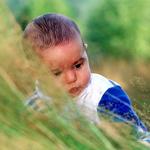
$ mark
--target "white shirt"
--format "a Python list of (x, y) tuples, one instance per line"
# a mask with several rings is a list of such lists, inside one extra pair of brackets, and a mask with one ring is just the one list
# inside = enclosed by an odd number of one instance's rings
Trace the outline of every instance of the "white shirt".
[(97, 112), (98, 104), (100, 100), (103, 95), (107, 90), (109, 88), (113, 87), (113, 84), (106, 78), (101, 75), (93, 73), (91, 75), (91, 79), (88, 85), (76, 99), (77, 106), (84, 115), (93, 122), (99, 123), (99, 118)]

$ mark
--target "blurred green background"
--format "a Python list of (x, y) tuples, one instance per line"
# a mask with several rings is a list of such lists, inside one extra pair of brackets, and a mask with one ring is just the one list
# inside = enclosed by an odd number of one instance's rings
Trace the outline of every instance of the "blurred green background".
[[(35, 17), (48, 12), (52, 12), (61, 13), (70, 17), (79, 25), (85, 41), (88, 45), (88, 52), (92, 70), (116, 81), (121, 84), (131, 98), (136, 111), (145, 124), (150, 128), (150, 68), (150, 9), (150, 0), (81, 0), (0, 0), (0, 74), (0, 145), (0, 149), (28, 149), (65, 149), (99, 149), (100, 146), (103, 150), (125, 149), (123, 150), (147, 150), (148, 148), (138, 143), (135, 138), (127, 134), (131, 130), (126, 127), (121, 127), (105, 124), (103, 128), (98, 129), (81, 119), (69, 122), (61, 118), (58, 109), (49, 112), (48, 116), (34, 112), (27, 111), (22, 102), (34, 91), (34, 82), (37, 78), (41, 81), (43, 90), (56, 99), (56, 104), (60, 110), (62, 99), (66, 99), (66, 95), (60, 93), (54, 85), (51, 79), (44, 68), (38, 64), (32, 64), (26, 57), (21, 45), (21, 38), (22, 32), (26, 25)], [(38, 66), (38, 70), (34, 68)]]
[(87, 42), (90, 46), (90, 51), (94, 51), (96, 56), (99, 55), (104, 55), (119, 58), (134, 59), (132, 58), (143, 59), (150, 59), (150, 32), (149, 28), (150, 24), (150, 4), (149, 0), (114, 0), (81, 0), (83, 1), (75, 0), (25, 0), (27, 1), (21, 0), (7, 0), (7, 3), (16, 18), (17, 22), (21, 25), (22, 29), (23, 29), (29, 21), (35, 17), (47, 12), (54, 12), (61, 13), (70, 17), (76, 21), (80, 27), (83, 34)]

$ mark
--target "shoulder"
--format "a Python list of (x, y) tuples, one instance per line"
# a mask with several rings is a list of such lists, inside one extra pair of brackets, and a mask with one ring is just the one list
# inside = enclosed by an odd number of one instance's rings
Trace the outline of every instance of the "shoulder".
[(103, 76), (99, 74), (93, 73), (91, 75), (91, 79), (90, 88), (89, 88), (90, 90), (88, 92), (88, 96), (86, 100), (87, 103), (93, 106), (95, 106), (95, 108), (97, 107), (99, 102), (106, 91), (114, 86), (110, 80)]
[(99, 100), (99, 104), (98, 105), (102, 102), (106, 100), (107, 100), (107, 102), (111, 99), (112, 101), (112, 99), (116, 101), (120, 101), (119, 100), (129, 104), (130, 105), (131, 103), (129, 98), (127, 94), (126, 93), (118, 83), (103, 76), (98, 74), (92, 73), (92, 85), (95, 92), (94, 92), (97, 96), (96, 101), (98, 102)]
[(94, 88), (97, 89), (102, 95), (106, 90), (107, 92), (107, 89), (111, 88), (115, 85), (113, 84), (119, 85), (119, 84), (111, 80), (110, 80), (103, 76), (99, 74), (93, 73), (92, 73), (91, 77), (91, 81)]
[(99, 101), (104, 93), (110, 88), (114, 86), (113, 85), (108, 79), (101, 75), (94, 73), (91, 74), (91, 79), (88, 85), (84, 90), (77, 98), (77, 102), (79, 105), (83, 105), (82, 104), (87, 106), (91, 108), (95, 108), (96, 111), (97, 107), (97, 106), (99, 102)]
[(99, 105), (98, 103), (99, 107), (101, 105), (106, 105), (111, 104), (111, 107), (113, 102), (116, 106), (116, 104), (119, 105), (117, 104), (125, 105), (129, 105), (127, 106), (131, 105), (131, 101), (127, 94), (120, 85), (116, 82), (112, 80), (105, 79), (108, 80), (109, 83), (109, 85), (106, 84), (108, 84), (107, 82), (105, 83), (107, 86), (102, 88), (106, 88), (103, 91), (103, 93), (100, 98), (99, 101)]

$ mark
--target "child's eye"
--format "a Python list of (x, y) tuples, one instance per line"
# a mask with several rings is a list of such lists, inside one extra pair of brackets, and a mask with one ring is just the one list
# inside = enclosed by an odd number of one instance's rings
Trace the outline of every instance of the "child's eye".
[(82, 60), (81, 60), (73, 66), (75, 67), (73, 68), (80, 69), (81, 68), (85, 61), (84, 60), (83, 58)]
[(53, 73), (56, 77), (57, 76), (61, 75), (61, 72), (55, 72)]
[(79, 69), (80, 68), (82, 64), (80, 63), (78, 64), (77, 65), (76, 63), (75, 68)]

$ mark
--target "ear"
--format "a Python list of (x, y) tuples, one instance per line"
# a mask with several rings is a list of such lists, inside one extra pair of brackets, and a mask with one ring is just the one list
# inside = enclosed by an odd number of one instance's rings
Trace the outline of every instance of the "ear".
[(84, 43), (85, 48), (87, 49), (88, 45), (87, 43)]

